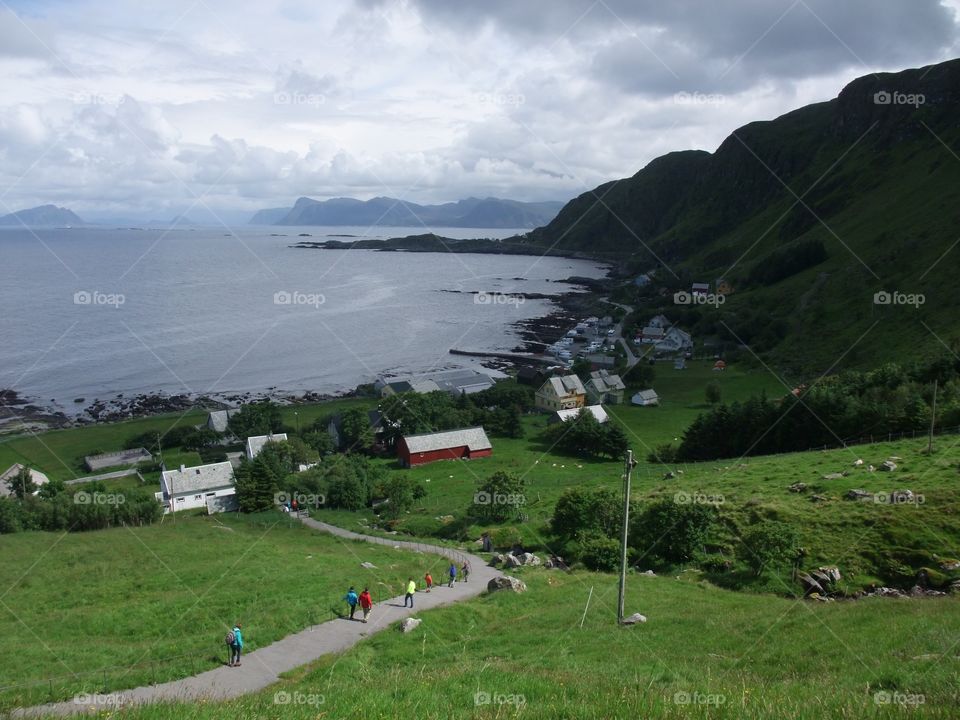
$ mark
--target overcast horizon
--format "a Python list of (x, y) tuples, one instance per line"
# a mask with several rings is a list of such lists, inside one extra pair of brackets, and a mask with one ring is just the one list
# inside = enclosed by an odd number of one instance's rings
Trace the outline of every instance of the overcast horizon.
[(614, 0), (511, 3), (500, 0), (454, 8), (438, 0), (336, 0), (318, 8), (296, 0), (268, 2), (242, 10), (214, 0), (170, 3), (163, 7), (81, 2), (0, 2), (0, 69), (7, 90), (0, 102), (0, 215), (46, 203), (69, 207), (87, 220), (122, 217), (159, 220), (183, 213), (202, 222), (221, 217), (233, 223), (261, 208), (288, 206), (300, 195), (316, 198), (390, 196), (428, 205), (472, 196), (565, 201), (611, 179), (630, 176), (660, 154), (681, 149), (714, 150), (731, 131), (751, 121), (771, 119), (798, 107), (833, 97), (856, 76), (937, 63), (958, 54), (958, 0), (895, 3), (737, 0), (721, 7)]

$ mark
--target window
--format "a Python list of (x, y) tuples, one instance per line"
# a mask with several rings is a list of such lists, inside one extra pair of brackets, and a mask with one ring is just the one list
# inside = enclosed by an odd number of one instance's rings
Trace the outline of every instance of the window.
[(184, 502), (184, 498), (182, 497), (178, 497), (180, 498), (176, 498), (176, 502)]
[(196, 500), (202, 500), (203, 498), (203, 496), (199, 494), (197, 495), (195, 495), (194, 498)]

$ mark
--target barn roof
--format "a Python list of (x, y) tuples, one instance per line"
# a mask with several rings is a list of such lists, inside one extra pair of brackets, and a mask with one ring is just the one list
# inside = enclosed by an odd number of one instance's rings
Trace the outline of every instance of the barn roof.
[[(608, 421), (608, 416), (604, 408), (600, 405), (585, 406), (582, 410), (587, 411), (594, 416), (598, 423), (604, 423)], [(561, 422), (565, 422), (570, 419), (578, 417), (581, 411), (581, 408), (570, 408), (572, 409), (558, 410), (555, 414)]]
[(455, 430), (432, 433), (404, 436), (404, 441), (410, 453), (420, 453), (466, 446), (472, 452), (479, 450), (491, 449), (492, 447), (483, 427), (474, 427)]

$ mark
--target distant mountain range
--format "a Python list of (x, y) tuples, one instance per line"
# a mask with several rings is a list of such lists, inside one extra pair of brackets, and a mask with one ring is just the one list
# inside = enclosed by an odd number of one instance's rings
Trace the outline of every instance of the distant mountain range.
[(48, 204), (11, 213), (0, 217), (0, 226), (25, 227), (58, 227), (84, 225), (84, 221), (69, 209)]
[(536, 202), (523, 202), (494, 198), (469, 198), (455, 202), (436, 205), (422, 205), (387, 197), (379, 197), (364, 201), (351, 198), (336, 198), (324, 201), (301, 197), (292, 208), (272, 208), (259, 211), (250, 219), (250, 224), (273, 225), (369, 226), (507, 228), (535, 228), (549, 223), (563, 207), (563, 203), (554, 201)]

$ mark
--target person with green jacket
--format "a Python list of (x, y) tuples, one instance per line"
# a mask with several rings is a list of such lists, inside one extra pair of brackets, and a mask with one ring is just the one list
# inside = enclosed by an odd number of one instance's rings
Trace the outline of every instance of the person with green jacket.
[(230, 645), (230, 661), (227, 666), (233, 667), (237, 667), (241, 665), (240, 661), (241, 651), (243, 647), (243, 640), (240, 623), (238, 623), (232, 628), (233, 641)]
[(408, 578), (408, 582), (405, 596), (404, 607), (408, 607), (407, 603), (409, 600), (409, 607), (413, 607), (414, 598), (414, 594), (416, 590), (416, 584), (412, 577)]

